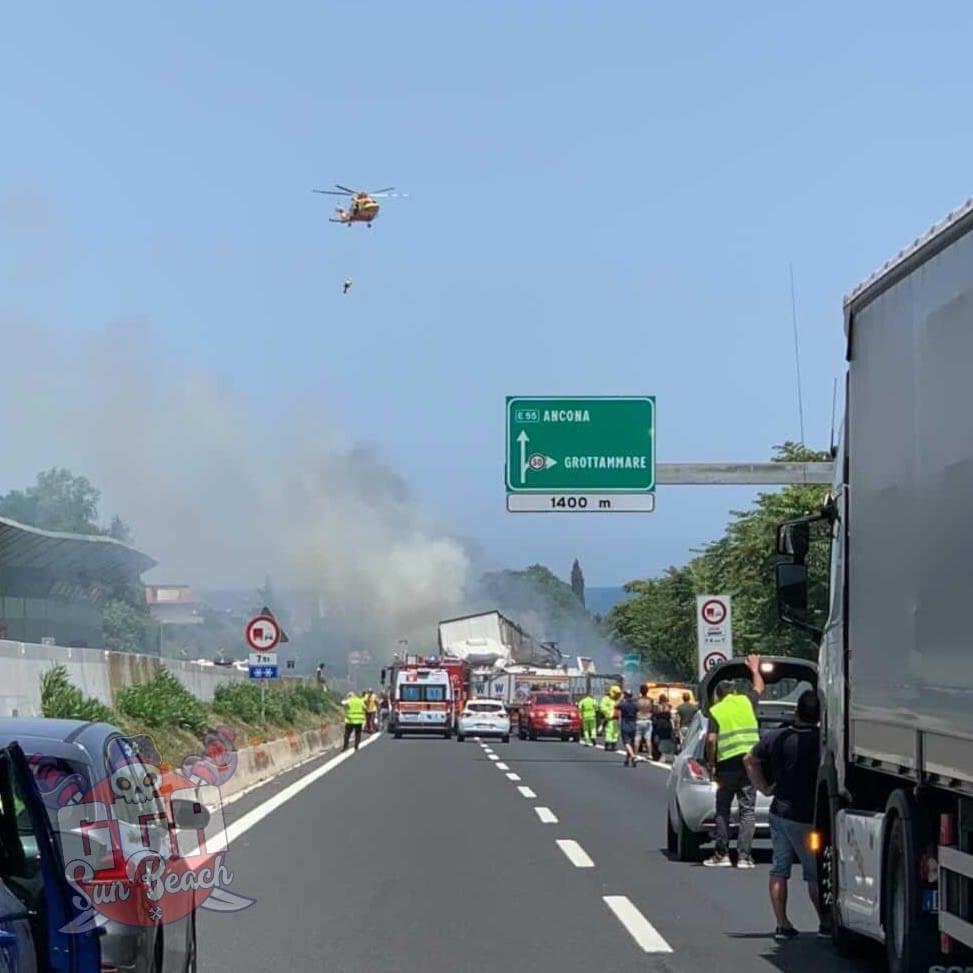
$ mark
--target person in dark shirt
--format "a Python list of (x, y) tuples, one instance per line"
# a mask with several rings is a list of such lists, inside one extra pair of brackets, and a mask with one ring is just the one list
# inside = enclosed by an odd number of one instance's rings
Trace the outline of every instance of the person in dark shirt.
[(676, 709), (676, 714), (677, 724), (676, 729), (678, 741), (680, 748), (685, 740), (688, 728), (698, 710), (698, 705), (692, 701), (692, 695), (688, 692), (683, 692), (682, 697), (682, 701)]
[(652, 719), (652, 754), (654, 761), (670, 758), (674, 750), (673, 741), (673, 730), (672, 715), (667, 696), (661, 695), (655, 708)]
[[(807, 836), (813, 825), (815, 788), (820, 757), (820, 737), (819, 733), (820, 705), (815, 691), (807, 690), (798, 698), (795, 723), (766, 735), (744, 758), (744, 765), (751, 782), (762, 793), (774, 796), (769, 812), (773, 854), (769, 880), (769, 894), (776, 921), (775, 940), (791, 940), (799, 934), (787, 917), (788, 882), (793, 864), (800, 862), (811, 901), (820, 914), (815, 855), (807, 848)], [(818, 932), (821, 937), (831, 935), (823, 918)]]
[(625, 691), (622, 701), (617, 705), (617, 712), (620, 723), (620, 734), (625, 750), (625, 766), (635, 767), (637, 763), (635, 745), (638, 715), (638, 704), (633, 700), (632, 691)]

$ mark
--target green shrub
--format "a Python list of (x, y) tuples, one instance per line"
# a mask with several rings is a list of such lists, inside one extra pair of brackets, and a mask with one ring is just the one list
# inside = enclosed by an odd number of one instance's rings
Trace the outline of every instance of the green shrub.
[(113, 716), (111, 709), (94, 698), (84, 696), (81, 690), (71, 684), (66, 667), (61, 664), (56, 664), (41, 675), (41, 705), (43, 716), (49, 718), (75, 719), (96, 722), (112, 722)]
[(199, 733), (206, 728), (208, 722), (205, 707), (176, 678), (172, 673), (163, 668), (147, 683), (125, 687), (116, 694), (116, 707), (120, 712), (149, 726), (177, 725)]
[(320, 714), (328, 709), (328, 697), (319, 687), (301, 685), (291, 688), (268, 687), (265, 692), (263, 721), (261, 718), (261, 690), (256, 682), (241, 682), (217, 686), (214, 695), (213, 710), (217, 713), (253, 724), (265, 723), (282, 724), (293, 723), (301, 712)]
[(255, 682), (240, 683), (222, 684), (217, 686), (214, 693), (213, 711), (223, 715), (237, 718), (249, 723), (260, 723), (260, 688)]

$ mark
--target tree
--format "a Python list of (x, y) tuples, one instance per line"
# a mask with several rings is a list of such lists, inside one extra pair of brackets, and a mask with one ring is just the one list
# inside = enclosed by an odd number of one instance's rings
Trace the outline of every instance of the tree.
[(103, 620), (105, 643), (106, 647), (117, 651), (140, 652), (144, 649), (145, 635), (149, 619), (145, 612), (127, 601), (114, 599), (105, 603), (103, 610)]
[(578, 559), (576, 558), (573, 563), (571, 573), (571, 588), (583, 607), (585, 604), (585, 582), (583, 573)]
[[(821, 508), (828, 490), (820, 486), (789, 486), (777, 492), (760, 494), (751, 510), (733, 512), (725, 533), (683, 567), (670, 567), (658, 578), (630, 582), (625, 588), (635, 597), (613, 609), (606, 622), (609, 632), (640, 652), (649, 665), (667, 673), (691, 680), (696, 675), (695, 594), (710, 592), (729, 592), (733, 599), (733, 634), (735, 651), (814, 657), (816, 648), (804, 633), (778, 623), (774, 571), (778, 558), (775, 541), (777, 525)], [(816, 543), (809, 552), (809, 608), (820, 625), (827, 612), (828, 544)], [(829, 456), (792, 442), (776, 448), (775, 461), (826, 461)]]
[(131, 529), (117, 516), (113, 518), (108, 529), (101, 527), (98, 522), (98, 509), (100, 493), (85, 476), (74, 476), (68, 469), (56, 467), (38, 474), (36, 483), (22, 491), (12, 490), (0, 497), (0, 515), (34, 527), (54, 531), (111, 536), (124, 541), (131, 541)]
[(492, 605), (521, 624), (536, 638), (564, 643), (563, 648), (568, 651), (574, 648), (580, 650), (590, 646), (596, 635), (591, 617), (579, 601), (571, 587), (559, 578), (544, 565), (535, 564), (521, 571), (503, 570), (484, 574), (480, 583), (483, 594)]

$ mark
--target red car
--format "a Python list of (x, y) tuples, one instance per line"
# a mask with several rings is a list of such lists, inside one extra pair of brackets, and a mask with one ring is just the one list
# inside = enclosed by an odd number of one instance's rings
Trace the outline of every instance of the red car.
[(521, 740), (528, 739), (535, 740), (543, 736), (553, 736), (565, 741), (572, 740), (576, 742), (580, 739), (581, 725), (580, 712), (568, 693), (551, 691), (532, 691), (526, 704), (520, 707), (518, 717), (518, 735)]

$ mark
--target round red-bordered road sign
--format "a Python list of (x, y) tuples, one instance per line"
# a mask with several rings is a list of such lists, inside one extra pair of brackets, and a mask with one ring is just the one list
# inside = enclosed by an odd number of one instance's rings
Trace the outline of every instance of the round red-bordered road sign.
[(705, 672), (708, 672), (720, 664), (727, 661), (727, 657), (722, 651), (712, 651), (705, 656), (703, 660), (703, 668)]
[(245, 636), (247, 643), (251, 649), (257, 652), (270, 652), (275, 650), (281, 639), (281, 629), (276, 619), (268, 615), (260, 615), (251, 619), (247, 624), (245, 630)]
[(719, 625), (725, 620), (727, 613), (725, 604), (721, 601), (717, 599), (709, 599), (702, 604), (700, 611), (704, 622), (711, 625)]

